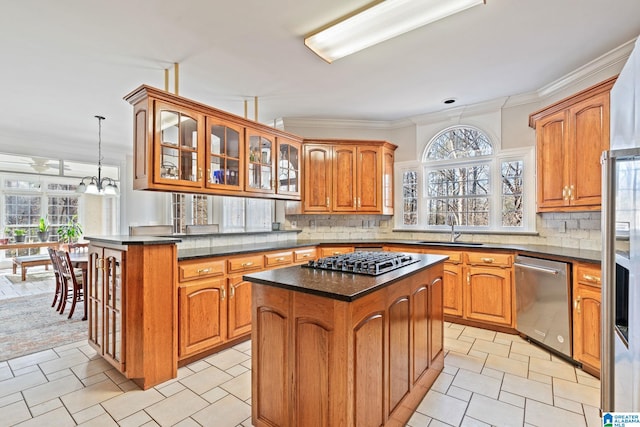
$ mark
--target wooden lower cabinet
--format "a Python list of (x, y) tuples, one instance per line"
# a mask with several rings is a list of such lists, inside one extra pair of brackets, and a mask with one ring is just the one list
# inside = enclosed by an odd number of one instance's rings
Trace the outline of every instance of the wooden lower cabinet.
[(250, 337), (252, 322), (251, 300), (252, 284), (242, 279), (244, 274), (274, 268), (284, 267), (296, 263), (300, 264), (316, 258), (316, 247), (302, 247), (294, 250), (265, 252), (227, 257), (213, 257), (179, 261), (178, 266), (178, 340), (179, 344), (178, 359), (184, 363), (197, 358), (199, 354), (211, 353), (215, 348)]
[(224, 277), (214, 279), (202, 280), (178, 286), (178, 293), (180, 320), (179, 327), (179, 355), (190, 355), (222, 343), (226, 339), (227, 315), (227, 305), (223, 297), (226, 292)]
[(242, 279), (242, 275), (235, 275), (227, 278), (228, 298), (227, 302), (228, 306), (228, 322), (227, 326), (228, 330), (228, 338), (231, 339), (246, 335), (251, 332), (251, 283)]
[(573, 357), (576, 361), (581, 362), (584, 370), (596, 376), (600, 377), (601, 361), (600, 349), (601, 333), (601, 270), (598, 264), (575, 263), (573, 267)]
[(477, 266), (469, 266), (467, 269), (467, 289), (465, 301), (465, 319), (502, 324), (508, 326), (512, 326), (512, 273), (511, 269), (506, 269), (493, 267)]
[(357, 427), (380, 426), (404, 426), (444, 366), (443, 354), (442, 263), (430, 269), (403, 279), (387, 287), (352, 302), (347, 302), (270, 286), (254, 284), (253, 293), (252, 366), (252, 421), (255, 426), (332, 426), (336, 425)]

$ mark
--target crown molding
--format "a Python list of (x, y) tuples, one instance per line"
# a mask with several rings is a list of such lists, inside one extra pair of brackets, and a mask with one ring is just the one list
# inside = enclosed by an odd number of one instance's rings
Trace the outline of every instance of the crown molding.
[(537, 90), (539, 97), (544, 98), (550, 96), (559, 91), (567, 87), (580, 82), (602, 71), (612, 67), (621, 62), (625, 62), (631, 54), (635, 44), (636, 38), (634, 38), (595, 59), (562, 77), (548, 84)]
[(291, 126), (297, 127), (314, 128), (328, 128), (359, 129), (390, 130), (402, 128), (412, 125), (412, 121), (408, 119), (404, 119), (392, 121), (356, 120), (340, 119), (308, 118), (298, 117), (286, 118), (279, 119), (284, 123), (286, 129)]

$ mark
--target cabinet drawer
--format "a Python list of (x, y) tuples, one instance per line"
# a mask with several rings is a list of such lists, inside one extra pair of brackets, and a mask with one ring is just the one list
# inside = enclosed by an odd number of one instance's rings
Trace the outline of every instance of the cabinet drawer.
[(309, 248), (305, 249), (299, 249), (294, 251), (294, 263), (305, 263), (310, 260), (314, 260), (317, 256), (317, 252), (316, 248)]
[(578, 283), (599, 288), (601, 287), (601, 270), (599, 266), (594, 265), (582, 264), (577, 264), (575, 271), (576, 272), (575, 279)]
[(198, 260), (196, 261), (186, 261), (180, 262), (178, 266), (179, 274), (179, 280), (180, 282), (198, 279), (208, 277), (220, 276), (225, 274), (225, 264), (224, 260), (214, 260), (204, 261)]
[(504, 267), (511, 267), (513, 263), (513, 255), (509, 254), (496, 253), (476, 252), (467, 252), (466, 255), (467, 264), (472, 265), (482, 265)]
[(286, 252), (270, 253), (264, 255), (264, 259), (265, 267), (270, 268), (268, 267), (273, 267), (285, 265), (293, 263), (293, 251), (284, 251)]
[(461, 264), (463, 261), (463, 252), (456, 251), (440, 250), (434, 250), (430, 248), (428, 249), (424, 249), (420, 252), (426, 254), (445, 255), (450, 257), (445, 263), (456, 264)]
[(250, 255), (236, 258), (228, 259), (228, 273), (236, 272), (240, 272), (258, 269), (259, 268), (263, 268), (263, 255)]
[(325, 257), (339, 255), (354, 252), (354, 247), (341, 246), (343, 247), (320, 247), (321, 257)]

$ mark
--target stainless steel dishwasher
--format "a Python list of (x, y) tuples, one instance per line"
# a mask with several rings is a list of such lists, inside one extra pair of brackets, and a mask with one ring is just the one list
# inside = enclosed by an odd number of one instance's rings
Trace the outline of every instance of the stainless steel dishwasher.
[(572, 357), (571, 338), (571, 306), (569, 301), (570, 291), (570, 271), (568, 263), (517, 255), (515, 262), (516, 316), (516, 329), (531, 339), (568, 357)]

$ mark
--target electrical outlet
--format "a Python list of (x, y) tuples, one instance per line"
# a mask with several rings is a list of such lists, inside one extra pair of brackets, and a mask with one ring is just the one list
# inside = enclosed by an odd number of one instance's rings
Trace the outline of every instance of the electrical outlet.
[(293, 220), (295, 221), (292, 221), (290, 222), (291, 228), (295, 228), (293, 229), (297, 228), (297, 221)]

